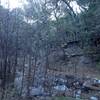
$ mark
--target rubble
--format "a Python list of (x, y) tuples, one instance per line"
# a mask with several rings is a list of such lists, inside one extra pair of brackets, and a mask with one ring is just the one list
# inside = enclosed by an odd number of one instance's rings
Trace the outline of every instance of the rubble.
[[(59, 94), (57, 95), (67, 96), (71, 96), (76, 98), (77, 99), (78, 99), (83, 96), (83, 98), (85, 97), (83, 95), (85, 94), (92, 97), (93, 98), (92, 96), (93, 94), (91, 93), (95, 93), (99, 95), (100, 90), (99, 92), (99, 90), (100, 86), (99, 88), (100, 85), (97, 78), (97, 81), (94, 82), (94, 79), (90, 78), (79, 78), (72, 76), (70, 76), (66, 75), (65, 80), (63, 77), (62, 79), (60, 78), (56, 79), (55, 84), (57, 85), (53, 86), (53, 89), (55, 90), (52, 90), (57, 92), (53, 92), (54, 94), (52, 95), (56, 95)], [(98, 100), (99, 99), (92, 99), (94, 100)], [(87, 97), (88, 99), (90, 98), (88, 97)], [(90, 100), (92, 100), (91, 98)]]
[[(35, 87), (30, 87), (30, 96), (41, 96), (39, 97), (44, 96), (67, 96), (65, 97), (69, 96), (73, 97), (77, 99), (81, 98), (82, 96), (84, 99), (84, 94), (89, 95), (85, 97), (91, 100), (99, 100), (97, 96), (95, 96), (97, 97), (93, 96), (92, 92), (97, 94), (100, 95), (100, 80), (96, 78), (92, 78), (88, 77), (89, 78), (85, 77), (83, 78), (75, 77), (74, 75), (70, 75), (60, 76), (62, 75), (54, 76), (52, 75), (50, 76), (45, 79), (43, 79), (43, 83), (44, 81), (43, 85), (41, 85), (37, 87), (33, 86)], [(21, 82), (22, 78), (21, 77), (17, 77), (19, 78), (16, 78), (16, 83), (19, 82)], [(20, 91), (20, 86), (19, 89)]]

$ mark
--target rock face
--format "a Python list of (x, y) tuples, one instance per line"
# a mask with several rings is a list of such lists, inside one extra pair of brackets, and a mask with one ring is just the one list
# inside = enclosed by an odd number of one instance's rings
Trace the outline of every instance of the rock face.
[(65, 53), (66, 56), (71, 57), (75, 56), (79, 56), (83, 55), (82, 49), (78, 46), (76, 45), (72, 45), (74, 46), (68, 46), (68, 47), (64, 49)]
[(67, 47), (67, 48), (64, 49), (65, 53), (65, 54), (69, 59), (68, 66), (72, 66), (75, 65), (80, 67), (84, 67), (84, 66), (88, 67), (93, 65), (92, 62), (91, 58), (89, 56), (85, 56), (83, 51), (79, 46), (78, 44), (72, 43), (73, 44), (69, 43)]
[(94, 67), (95, 62), (94, 64), (93, 61), (94, 60), (92, 60), (90, 55), (85, 55), (83, 50), (76, 41), (74, 44), (72, 41), (71, 43), (69, 43), (64, 47), (61, 48), (63, 49), (59, 49), (52, 52), (53, 53), (49, 55), (49, 61), (51, 65), (52, 63), (51, 67), (52, 65), (54, 69), (54, 66), (53, 65), (57, 66), (59, 69), (59, 66), (64, 66), (62, 65), (61, 64), (61, 63), (65, 63), (66, 66), (70, 68), (74, 67), (72, 66), (83, 67)]

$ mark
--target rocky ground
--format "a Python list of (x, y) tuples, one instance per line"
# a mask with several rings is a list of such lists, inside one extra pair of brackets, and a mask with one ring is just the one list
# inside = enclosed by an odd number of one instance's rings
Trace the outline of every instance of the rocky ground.
[[(29, 100), (33, 99), (31, 100), (100, 100), (100, 79), (98, 78), (96, 78), (96, 76), (98, 77), (99, 75), (99, 73), (98, 73), (94, 75), (89, 74), (91, 73), (87, 73), (87, 75), (83, 77), (82, 77), (77, 74), (77, 76), (70, 74), (65, 73), (67, 72), (61, 72), (52, 70), (48, 70), (48, 73), (44, 80), (44, 83), (41, 87), (37, 88), (33, 88), (31, 91), (31, 99)], [(93, 71), (92, 68), (91, 70)]]
[[(87, 73), (81, 75), (81, 72), (79, 72), (76, 74), (72, 72), (70, 73), (67, 71), (52, 70), (48, 69), (46, 77), (43, 80), (43, 84), (42, 84), (38, 87), (30, 87), (30, 95), (29, 100), (78, 100), (76, 99), (81, 100), (100, 100), (100, 76), (98, 71), (92, 69), (88, 71), (88, 69), (84, 69)], [(14, 95), (14, 90), (10, 93), (12, 94), (9, 94), (9, 91), (6, 92), (8, 92), (6, 96), (7, 97), (9, 97), (10, 99), (4, 99), (6, 100), (14, 100), (14, 98), (20, 98), (18, 96), (16, 97), (17, 96), (14, 97), (15, 93)], [(17, 84), (19, 89), (20, 87), (21, 80), (19, 77), (20, 81), (18, 79), (18, 83)], [(27, 100), (24, 94), (23, 95), (21, 99), (22, 100)], [(9, 95), (12, 95), (13, 99), (11, 99), (12, 98)], [(25, 89), (24, 91), (26, 91)]]

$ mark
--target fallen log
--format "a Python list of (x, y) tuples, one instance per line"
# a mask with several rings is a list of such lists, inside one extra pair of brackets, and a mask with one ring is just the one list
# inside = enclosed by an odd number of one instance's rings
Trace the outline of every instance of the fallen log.
[(94, 84), (91, 85), (89, 84), (87, 85), (83, 86), (87, 88), (88, 88), (88, 89), (96, 91), (100, 91), (100, 85), (97, 86)]

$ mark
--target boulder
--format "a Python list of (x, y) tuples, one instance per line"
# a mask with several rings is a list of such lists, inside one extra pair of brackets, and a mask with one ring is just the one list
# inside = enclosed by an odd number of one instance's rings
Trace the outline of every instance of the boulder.
[(89, 98), (91, 99), (89, 100), (99, 100), (97, 97), (93, 96)]
[(42, 96), (44, 93), (44, 88), (41, 86), (37, 87), (30, 87), (30, 95), (33, 96)]
[(58, 91), (65, 91), (69, 89), (64, 85), (56, 85), (58, 86), (54, 86), (54, 89)]
[(75, 91), (75, 95), (74, 93), (76, 99), (80, 98), (81, 96), (81, 90), (79, 90)]

